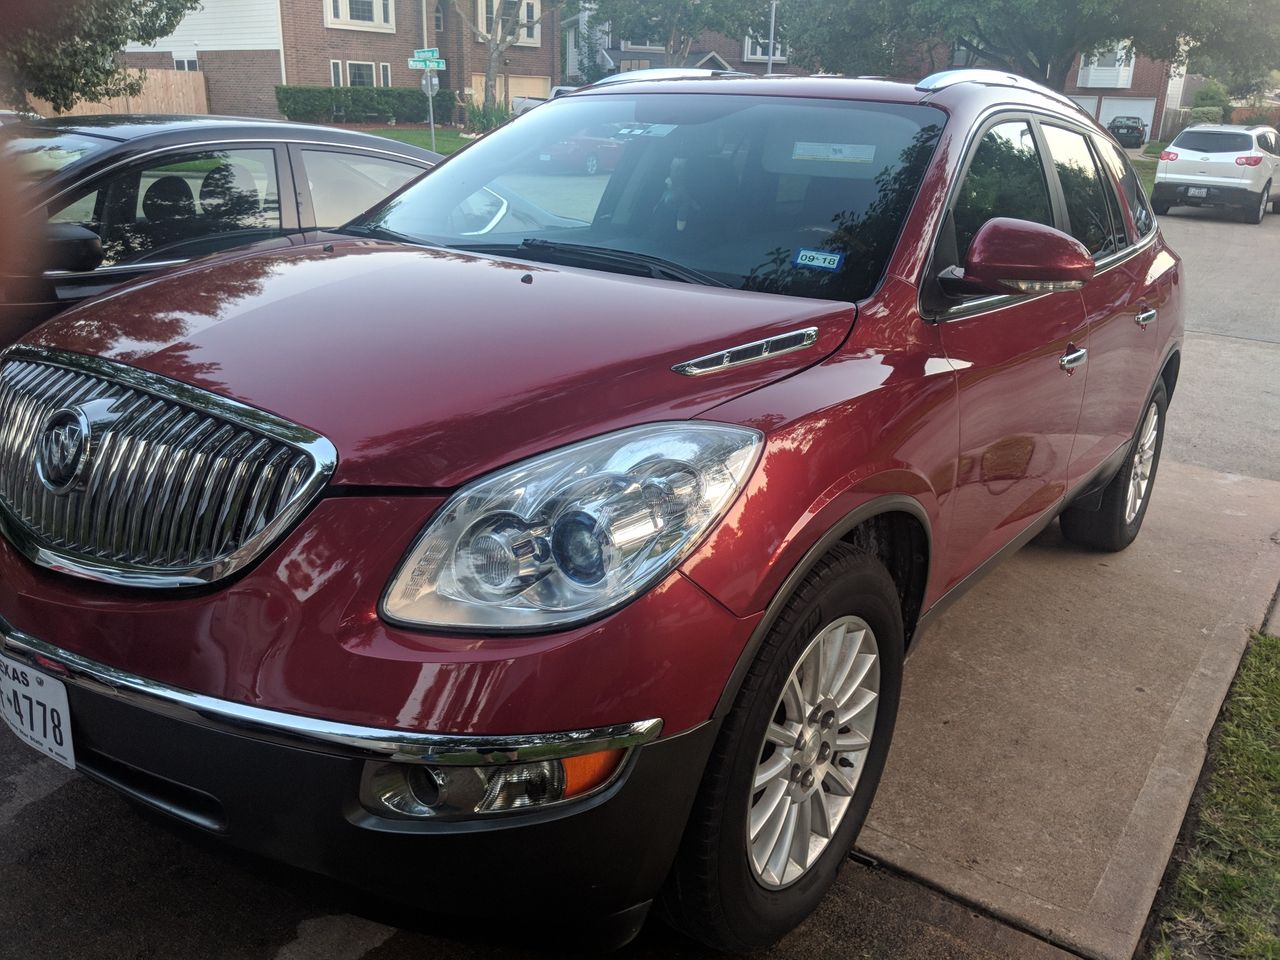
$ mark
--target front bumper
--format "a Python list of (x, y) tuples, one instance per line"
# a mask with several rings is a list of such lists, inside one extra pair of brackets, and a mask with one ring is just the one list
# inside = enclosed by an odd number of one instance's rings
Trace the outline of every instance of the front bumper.
[[(42, 642), (0, 622), (0, 651), (66, 683), (78, 769), (140, 802), (243, 848), (351, 883), (398, 901), (461, 914), (530, 916), (567, 905), (591, 917), (615, 914), (651, 900), (662, 884), (677, 849), (718, 724), (710, 721), (678, 736), (654, 742), (661, 725), (655, 721), (544, 736), (481, 737), (362, 728), (242, 705), (153, 683)], [(618, 776), (598, 794), (545, 809), (455, 821), (387, 819), (371, 813), (358, 802), (361, 775), (367, 761), (482, 763), (540, 759), (611, 746), (628, 748)]]
[[(1154, 203), (1167, 203), (1171, 205), (1210, 206), (1225, 206), (1243, 208), (1252, 208), (1258, 201), (1259, 195), (1245, 186), (1229, 187), (1171, 181), (1156, 181), (1153, 187), (1151, 198)], [(1205, 197), (1187, 197), (1187, 189), (1203, 189), (1207, 191)]]

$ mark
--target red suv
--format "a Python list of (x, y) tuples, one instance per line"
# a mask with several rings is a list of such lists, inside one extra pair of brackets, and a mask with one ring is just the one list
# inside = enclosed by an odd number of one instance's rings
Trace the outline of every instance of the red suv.
[[(628, 938), (656, 898), (693, 937), (735, 951), (769, 943), (804, 918), (830, 886), (865, 817), (890, 747), (906, 650), (945, 603), (1057, 517), (1072, 542), (1118, 551), (1135, 538), (1149, 503), (1183, 338), (1181, 274), (1122, 150), (1067, 99), (1002, 74), (959, 71), (911, 84), (832, 78), (719, 78), (621, 83), (558, 98), (470, 146), (347, 227), (290, 250), (223, 254), (115, 292), (52, 319), (0, 360), (0, 684), (6, 721), (33, 746), (142, 802), (233, 843), (437, 909), (524, 921), (572, 912), (575, 926)], [(610, 123), (629, 132), (612, 170), (539, 173), (538, 157), (574, 132)]]

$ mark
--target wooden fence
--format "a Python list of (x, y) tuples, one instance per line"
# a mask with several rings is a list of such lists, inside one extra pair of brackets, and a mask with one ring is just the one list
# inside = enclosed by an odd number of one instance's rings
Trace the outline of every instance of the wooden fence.
[(31, 97), (31, 105), (41, 116), (79, 116), (95, 114), (122, 114), (145, 113), (180, 114), (205, 114), (209, 112), (204, 72), (163, 69), (146, 69), (144, 89), (137, 96), (112, 98), (103, 102), (81, 102), (60, 115), (46, 102)]

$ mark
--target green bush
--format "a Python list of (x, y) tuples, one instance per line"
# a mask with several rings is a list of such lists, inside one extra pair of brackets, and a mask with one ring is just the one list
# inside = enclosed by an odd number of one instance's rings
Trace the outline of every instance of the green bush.
[(1194, 98), (1193, 107), (1197, 108), (1204, 107), (1218, 107), (1220, 112), (1219, 121), (1224, 113), (1229, 110), (1231, 105), (1228, 91), (1222, 84), (1210, 78), (1196, 93)]
[[(277, 102), (280, 110), (289, 120), (314, 123), (375, 121), (380, 122), (427, 122), (429, 113), (427, 99), (419, 89), (404, 87), (332, 87), (290, 86), (276, 86)], [(447, 123), (452, 121), (456, 108), (456, 96), (452, 90), (442, 89), (433, 97), (437, 122)]]
[(1217, 106), (1198, 106), (1191, 109), (1190, 114), (1190, 125), (1203, 124), (1216, 124), (1222, 122), (1223, 114), (1222, 108)]
[(485, 133), (498, 127), (507, 122), (512, 116), (511, 112), (505, 105), (499, 104), (492, 107), (487, 107), (478, 103), (472, 102), (467, 104), (467, 119), (469, 130), (478, 133)]

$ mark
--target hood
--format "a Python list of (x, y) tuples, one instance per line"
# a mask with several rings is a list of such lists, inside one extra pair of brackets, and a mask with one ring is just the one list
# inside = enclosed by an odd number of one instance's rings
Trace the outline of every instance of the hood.
[[(275, 413), (330, 438), (340, 454), (334, 484), (450, 488), (496, 467), (557, 446), (637, 423), (690, 418), (720, 402), (809, 366), (835, 350), (848, 334), (856, 311), (851, 304), (748, 293), (374, 241), (337, 240), (278, 252), (223, 256), (158, 276), (64, 312), (25, 338), (27, 343), (105, 357), (213, 391)], [(810, 325), (819, 328), (818, 341), (806, 349), (700, 376), (676, 374), (673, 364)]]

